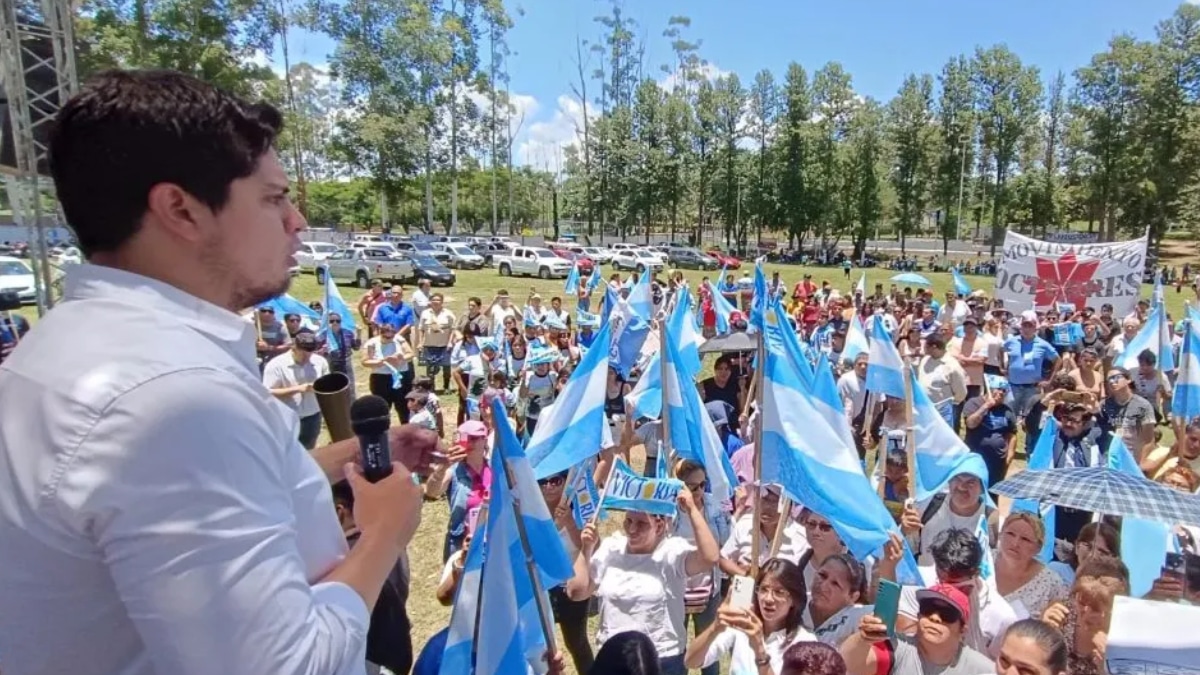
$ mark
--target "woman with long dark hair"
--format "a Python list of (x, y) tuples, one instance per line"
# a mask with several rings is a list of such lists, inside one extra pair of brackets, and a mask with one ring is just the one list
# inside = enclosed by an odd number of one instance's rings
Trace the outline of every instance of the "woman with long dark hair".
[(718, 609), (718, 621), (689, 643), (684, 662), (690, 668), (704, 667), (717, 663), (725, 656), (729, 655), (731, 672), (782, 673), (783, 652), (796, 641), (815, 640), (814, 636), (802, 627), (802, 618), (807, 600), (803, 571), (787, 559), (772, 558), (762, 567), (756, 580), (751, 609), (732, 608), (727, 601)]

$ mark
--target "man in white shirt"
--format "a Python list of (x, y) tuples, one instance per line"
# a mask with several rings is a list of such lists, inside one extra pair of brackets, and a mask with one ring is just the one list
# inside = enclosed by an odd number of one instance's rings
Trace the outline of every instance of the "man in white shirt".
[[(88, 261), (68, 270), (63, 299), (0, 367), (0, 598), (0, 647), (5, 671), (27, 675), (171, 675), (364, 672), (368, 616), (390, 571), (417, 527), (422, 497), (409, 469), (426, 471), (437, 450), (416, 429), (392, 434), (393, 475), (372, 485), (349, 463), (359, 454), (358, 441), (344, 441), (308, 454), (296, 440), (297, 415), (263, 388), (255, 360), (256, 330), (237, 313), (286, 291), (305, 222), (288, 198), (288, 177), (272, 146), (283, 122), (277, 109), (247, 103), (186, 75), (164, 71), (110, 71), (92, 80), (60, 110), (49, 146), (57, 197)], [(349, 553), (333, 507), (328, 477), (345, 474), (356, 497), (355, 517), (363, 536)], [(84, 349), (78, 347), (78, 326), (100, 326)]]
[(313, 353), (318, 347), (317, 339), (313, 333), (300, 333), (293, 342), (290, 350), (271, 359), (264, 368), (263, 383), (275, 397), (297, 413), (299, 417), (298, 439), (303, 447), (310, 450), (314, 448), (321, 429), (321, 411), (313, 389), (313, 382), (330, 372), (327, 360), (322, 356)]
[(429, 308), (431, 295), (431, 282), (424, 278), (417, 281), (417, 290), (412, 294), (411, 299), (416, 317), (420, 317), (425, 310)]
[(917, 373), (918, 381), (934, 406), (950, 426), (954, 426), (953, 406), (963, 403), (967, 396), (966, 378), (961, 366), (953, 358), (946, 358), (946, 344), (944, 338), (935, 333), (925, 339), (925, 355), (918, 364)]

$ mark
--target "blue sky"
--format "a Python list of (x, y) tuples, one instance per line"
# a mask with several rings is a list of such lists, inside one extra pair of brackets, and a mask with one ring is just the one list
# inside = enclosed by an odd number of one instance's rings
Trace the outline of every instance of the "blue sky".
[[(715, 72), (736, 72), (746, 85), (761, 68), (769, 68), (780, 80), (789, 62), (797, 61), (811, 73), (828, 61), (839, 61), (852, 76), (856, 92), (885, 101), (893, 95), (907, 72), (936, 74), (950, 55), (973, 52), (976, 46), (1005, 43), (1027, 63), (1041, 68), (1044, 78), (1061, 69), (1069, 75), (1120, 32), (1150, 40), (1156, 24), (1169, 16), (1180, 3), (1165, 0), (625, 0), (625, 13), (637, 20), (646, 49), (646, 74), (663, 79), (659, 66), (674, 60), (668, 40), (661, 35), (671, 15), (686, 15), (693, 21), (686, 38), (701, 42), (700, 54)], [(575, 36), (595, 41), (601, 32), (593, 17), (608, 10), (608, 3), (597, 0), (505, 0), (516, 23), (510, 34), (512, 89), (524, 118), (516, 143), (517, 161), (554, 169), (563, 145), (573, 142), (580, 109), (569, 88), (575, 76)], [(289, 40), (293, 60), (324, 64), (334, 45), (324, 36), (297, 33)]]

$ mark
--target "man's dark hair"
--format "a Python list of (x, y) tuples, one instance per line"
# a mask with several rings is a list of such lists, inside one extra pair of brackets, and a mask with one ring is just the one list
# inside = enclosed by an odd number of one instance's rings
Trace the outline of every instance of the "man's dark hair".
[(845, 675), (847, 669), (844, 659), (835, 648), (824, 643), (813, 641), (795, 643), (784, 652), (781, 675)]
[(1153, 351), (1149, 349), (1145, 349), (1137, 355), (1137, 360), (1140, 365), (1149, 366), (1153, 366), (1157, 363), (1157, 358)]
[(161, 70), (109, 70), (95, 76), (61, 108), (49, 139), (49, 161), (58, 199), (84, 255), (117, 250), (136, 234), (147, 208), (148, 194), (153, 186), (163, 183), (175, 184), (215, 211), (227, 205), (232, 181), (252, 175), (260, 159), (272, 146), (283, 125), (281, 113), (271, 105), (250, 103), (186, 74)]
[(960, 528), (950, 528), (939, 535), (931, 547), (930, 552), (934, 560), (936, 569), (952, 577), (958, 578), (973, 577), (979, 572), (983, 558), (982, 546), (971, 532)]
[(940, 335), (932, 334), (925, 339), (925, 343), (928, 348), (943, 349), (945, 348), (946, 344), (945, 340)]

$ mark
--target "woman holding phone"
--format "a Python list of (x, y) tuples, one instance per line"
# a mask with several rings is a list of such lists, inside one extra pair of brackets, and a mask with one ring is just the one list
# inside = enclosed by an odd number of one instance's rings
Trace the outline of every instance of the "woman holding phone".
[(725, 655), (730, 657), (730, 673), (753, 673), (777, 675), (782, 672), (783, 652), (795, 642), (816, 640), (814, 636), (803, 628), (801, 619), (807, 602), (803, 573), (798, 566), (786, 560), (773, 558), (764, 565), (755, 582), (749, 607), (741, 606), (732, 592), (718, 611), (718, 620), (690, 643), (683, 661), (688, 668), (703, 668), (718, 663)]

